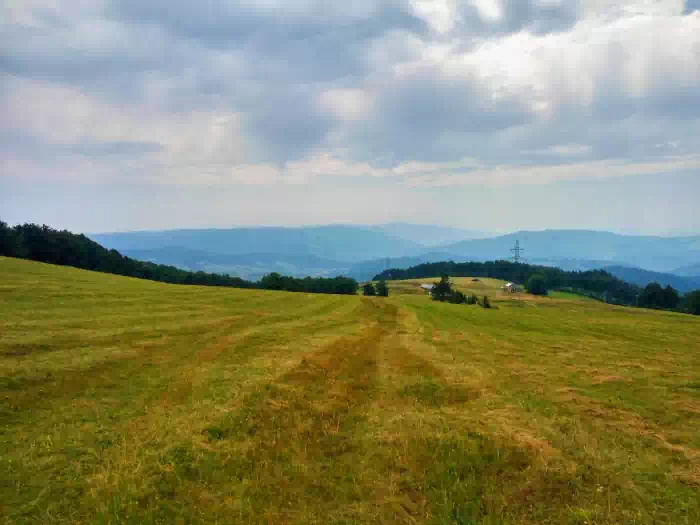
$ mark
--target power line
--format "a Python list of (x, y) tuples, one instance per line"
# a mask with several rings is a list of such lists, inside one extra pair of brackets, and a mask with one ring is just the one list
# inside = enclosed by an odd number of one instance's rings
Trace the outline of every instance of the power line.
[(524, 249), (520, 247), (519, 242), (519, 240), (516, 240), (516, 243), (514, 248), (510, 249), (510, 251), (514, 254), (511, 256), (511, 260), (515, 263), (520, 263), (522, 258), (520, 253), (525, 251)]

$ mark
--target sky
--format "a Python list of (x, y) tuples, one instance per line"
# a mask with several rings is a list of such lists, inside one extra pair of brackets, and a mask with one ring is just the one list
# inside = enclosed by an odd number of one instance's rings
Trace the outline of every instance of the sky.
[(700, 234), (700, 0), (238, 0), (10, 0), (0, 3), (0, 219), (11, 223), (36, 222), (83, 232), (234, 226), (407, 222), (445, 225), (493, 232), (554, 228), (579, 228), (655, 234)]

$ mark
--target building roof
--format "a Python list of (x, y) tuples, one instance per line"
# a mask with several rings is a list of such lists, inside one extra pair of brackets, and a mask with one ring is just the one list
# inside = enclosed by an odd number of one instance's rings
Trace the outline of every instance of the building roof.
[(435, 286), (432, 284), (421, 284), (420, 286), (422, 289), (431, 290)]

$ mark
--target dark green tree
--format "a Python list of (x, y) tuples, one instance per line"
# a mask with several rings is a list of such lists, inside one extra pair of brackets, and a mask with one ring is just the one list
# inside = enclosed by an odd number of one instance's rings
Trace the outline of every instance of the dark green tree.
[(380, 280), (377, 285), (376, 289), (377, 293), (378, 296), (383, 297), (388, 297), (389, 295), (389, 289), (385, 280)]
[(467, 302), (467, 297), (465, 294), (458, 290), (453, 290), (453, 291), (449, 299), (449, 302), (453, 304), (462, 304)]
[(663, 300), (664, 304), (663, 308), (668, 309), (674, 309), (678, 308), (681, 300), (678, 292), (669, 285), (664, 289), (663, 296)]
[(547, 290), (546, 281), (544, 275), (540, 274), (535, 274), (530, 276), (526, 283), (525, 287), (528, 292), (534, 295), (540, 295), (542, 296), (547, 295)]
[(437, 301), (444, 302), (448, 300), (452, 295), (452, 285), (447, 274), (442, 275), (439, 283), (435, 283), (431, 291), (432, 298)]
[(688, 293), (685, 297), (683, 301), (683, 310), (688, 313), (695, 315), (700, 315), (700, 290), (695, 290), (695, 291)]
[(677, 308), (680, 302), (680, 298), (676, 290), (669, 286), (664, 288), (658, 283), (654, 282), (647, 285), (638, 297), (638, 306), (647, 308), (660, 309), (673, 309)]
[(376, 291), (374, 286), (370, 281), (363, 286), (363, 295), (366, 296), (374, 296), (376, 295)]
[(0, 255), (5, 256), (12, 257), (17, 255), (18, 242), (14, 230), (6, 223), (0, 220)]

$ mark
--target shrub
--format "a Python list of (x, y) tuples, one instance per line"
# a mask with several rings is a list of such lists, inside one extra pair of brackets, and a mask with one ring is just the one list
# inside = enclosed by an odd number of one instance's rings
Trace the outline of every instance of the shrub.
[(688, 294), (687, 294), (684, 300), (684, 310), (688, 313), (695, 315), (700, 315), (700, 290), (696, 290)]
[(374, 296), (376, 295), (376, 291), (374, 286), (370, 281), (363, 286), (363, 295), (366, 296)]
[(530, 277), (527, 281), (525, 286), (528, 292), (534, 295), (547, 295), (547, 288), (545, 279), (544, 275), (540, 274), (535, 274)]
[(482, 305), (484, 308), (491, 308), (491, 307), (489, 299), (487, 295), (483, 296)]

